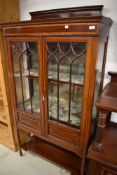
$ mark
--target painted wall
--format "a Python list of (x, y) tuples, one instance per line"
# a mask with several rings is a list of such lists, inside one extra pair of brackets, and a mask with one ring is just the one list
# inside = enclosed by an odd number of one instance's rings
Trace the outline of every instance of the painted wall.
[[(113, 24), (111, 29), (109, 43), (108, 47), (107, 60), (106, 69), (106, 73), (109, 71), (117, 71), (117, 7), (117, 0), (84, 0), (86, 1), (80, 0), (42, 0), (19, 0), (20, 2), (20, 19), (22, 20), (26, 20), (30, 19), (30, 17), (29, 12), (34, 11), (44, 10), (49, 9), (63, 8), (68, 7), (73, 7), (91, 5), (104, 5), (103, 15), (110, 17), (113, 21)], [(117, 114), (113, 114), (112, 119), (113, 120), (117, 122)], [(105, 77), (105, 83), (109, 80), (106, 74)]]

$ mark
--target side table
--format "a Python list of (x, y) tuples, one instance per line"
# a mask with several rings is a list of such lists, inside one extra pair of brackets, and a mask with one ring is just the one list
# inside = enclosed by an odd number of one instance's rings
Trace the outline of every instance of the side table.
[(98, 110), (99, 115), (98, 117), (97, 128), (96, 137), (94, 141), (91, 145), (87, 156), (89, 160), (88, 171), (88, 175), (117, 175), (117, 124), (110, 121), (110, 117), (112, 112), (117, 112), (117, 72), (109, 72), (110, 77), (111, 75), (111, 80), (105, 87), (101, 94), (98, 98), (96, 104), (96, 106)]

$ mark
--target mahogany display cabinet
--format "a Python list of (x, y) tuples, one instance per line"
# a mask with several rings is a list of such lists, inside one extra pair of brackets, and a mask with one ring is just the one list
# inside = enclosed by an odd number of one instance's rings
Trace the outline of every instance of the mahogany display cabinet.
[[(12, 105), (14, 112), (14, 118), (16, 122), (17, 134), (19, 136), (19, 130), (23, 130), (30, 133), (30, 139), (26, 142), (27, 148), (30, 143), (30, 149), (32, 141), (32, 147), (37, 149), (40, 139), (44, 140), (49, 146), (50, 142), (55, 147), (62, 149), (72, 155), (77, 156), (78, 162), (76, 166), (78, 167), (77, 174), (83, 173), (83, 170), (88, 141), (93, 129), (93, 122), (96, 116), (95, 101), (103, 86), (104, 73), (106, 60), (107, 46), (109, 34), (109, 30), (112, 23), (112, 19), (102, 16), (103, 5), (82, 7), (33, 12), (30, 13), (32, 18), (30, 21), (26, 21), (2, 25), (4, 38), (6, 45), (6, 62), (9, 79), (10, 90), (12, 97)], [(21, 151), (20, 139), (18, 139), (19, 143), (19, 150)], [(68, 164), (72, 164), (70, 159)], [(64, 158), (61, 157), (60, 163)], [(71, 166), (67, 166), (68, 170)]]

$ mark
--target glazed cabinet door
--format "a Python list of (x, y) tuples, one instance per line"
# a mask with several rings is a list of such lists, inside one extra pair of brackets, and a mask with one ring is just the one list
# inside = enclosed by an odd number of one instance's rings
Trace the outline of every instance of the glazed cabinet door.
[(41, 68), (39, 68), (40, 62), (40, 53), (39, 48), (40, 44), (38, 39), (33, 38), (10, 38), (12, 39), (8, 39), (9, 51), (10, 56), (8, 64), (9, 64), (10, 80), (11, 88), (11, 92), (13, 96), (14, 105), (14, 109), (17, 117), (17, 123), (22, 126), (30, 128), (36, 132), (36, 131), (40, 131), (41, 115), (41, 97), (40, 93), (41, 89), (40, 76)]
[(82, 38), (74, 37), (45, 37), (43, 40), (44, 67), (45, 75), (44, 93), (45, 95), (45, 122), (46, 136), (50, 139), (55, 143), (76, 152), (81, 149), (81, 137), (82, 131), (83, 121), (85, 117), (85, 112), (87, 107), (86, 100), (88, 96), (89, 84), (86, 78), (90, 76), (88, 72), (90, 69), (91, 61), (90, 57), (91, 43), (91, 39)]

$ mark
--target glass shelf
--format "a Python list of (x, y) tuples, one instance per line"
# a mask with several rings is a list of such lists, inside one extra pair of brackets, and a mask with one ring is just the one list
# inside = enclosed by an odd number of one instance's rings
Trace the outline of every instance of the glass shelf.
[[(71, 83), (76, 84), (83, 85), (84, 76), (83, 75), (79, 76), (81, 75), (71, 75)], [(70, 76), (70, 74), (65, 73), (61, 73), (60, 72), (59, 81), (68, 82), (69, 82)], [(48, 79), (53, 80), (57, 80), (57, 77), (56, 79), (57, 75), (57, 72), (53, 71), (48, 71)]]
[[(35, 77), (33, 78), (38, 78), (38, 70), (32, 69), (31, 68), (29, 72), (29, 70), (25, 70), (20, 73), (19, 71), (14, 73), (14, 77), (21, 77), (21, 73), (22, 75), (22, 77), (30, 77), (28, 78), (33, 77), (31, 78)], [(84, 78), (83, 76), (73, 75), (71, 77), (71, 82), (72, 84), (76, 84), (77, 86), (77, 84), (83, 86), (83, 78)], [(64, 82), (62, 83), (66, 82), (65, 83), (69, 82), (69, 74), (65, 73), (61, 73), (61, 79), (60, 77), (59, 82)], [(51, 82), (51, 80), (56, 82), (57, 80), (56, 81), (57, 73), (53, 71), (49, 71), (48, 74), (48, 78)]]
[(31, 76), (38, 77), (38, 70), (34, 69), (29, 69), (31, 70), (22, 70), (22, 72), (18, 71), (14, 73), (14, 77), (21, 77), (21, 73), (23, 77), (24, 76)]
[(31, 112), (31, 102), (32, 104), (32, 109), (33, 113), (38, 114), (40, 113), (39, 102), (39, 97), (34, 96), (34, 98), (33, 96), (31, 100), (31, 98), (25, 101), (23, 105), (23, 103), (17, 104), (18, 108), (25, 111), (30, 112)]

